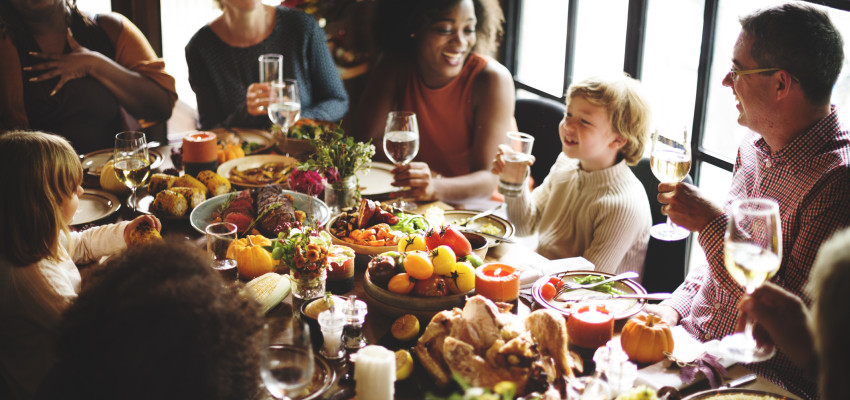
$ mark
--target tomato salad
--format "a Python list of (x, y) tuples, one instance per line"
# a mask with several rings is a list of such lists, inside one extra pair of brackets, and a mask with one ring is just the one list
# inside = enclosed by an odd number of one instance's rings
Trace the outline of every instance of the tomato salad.
[(407, 235), (413, 233), (423, 233), (429, 226), (422, 216), (406, 214), (394, 209), (389, 205), (363, 198), (358, 208), (346, 208), (333, 222), (329, 228), (330, 233), (340, 240), (349, 243), (364, 246), (382, 247), (387, 246), (395, 246)]

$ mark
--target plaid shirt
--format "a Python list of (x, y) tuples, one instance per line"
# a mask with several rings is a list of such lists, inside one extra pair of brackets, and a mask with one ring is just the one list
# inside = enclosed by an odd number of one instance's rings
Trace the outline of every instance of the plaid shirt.
[[(758, 197), (774, 199), (779, 203), (782, 229), (782, 262), (779, 272), (770, 280), (811, 303), (811, 296), (804, 291), (811, 267), (821, 243), (837, 230), (850, 225), (850, 132), (842, 129), (833, 106), (830, 114), (779, 151), (773, 152), (759, 134), (751, 133), (739, 147), (731, 190), (725, 208), (729, 207), (733, 199)], [(670, 300), (663, 303), (676, 309), (682, 317), (681, 323), (686, 330), (701, 341), (721, 338), (733, 332), (738, 312), (737, 305), (744, 291), (727, 273), (724, 266), (724, 236), (729, 215), (725, 214), (712, 221), (700, 234), (698, 239), (707, 256), (708, 265), (702, 265), (692, 271)], [(772, 359), (749, 367), (777, 384), (805, 397), (816, 397), (817, 390), (813, 382), (804, 381), (802, 372), (794, 366), (784, 354), (779, 353)]]

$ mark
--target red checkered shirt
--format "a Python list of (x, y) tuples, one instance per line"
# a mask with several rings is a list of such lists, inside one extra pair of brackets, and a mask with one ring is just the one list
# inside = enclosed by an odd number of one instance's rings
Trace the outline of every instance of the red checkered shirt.
[[(739, 147), (727, 208), (735, 198), (768, 198), (776, 200), (780, 207), (783, 252), (780, 270), (771, 281), (798, 295), (810, 304), (810, 294), (804, 291), (814, 259), (821, 243), (837, 230), (850, 225), (850, 132), (842, 128), (833, 105), (831, 113), (779, 151), (773, 152), (759, 134), (751, 133)], [(676, 309), (682, 317), (681, 323), (686, 330), (701, 341), (721, 338), (733, 332), (738, 312), (737, 305), (744, 291), (727, 273), (724, 266), (724, 238), (728, 217), (725, 213), (713, 221), (699, 234), (699, 241), (707, 255), (708, 265), (702, 265), (692, 271), (670, 300), (663, 303)], [(748, 366), (777, 384), (802, 396), (814, 398), (818, 395), (814, 383), (804, 379), (802, 374), (781, 351), (772, 360)]]

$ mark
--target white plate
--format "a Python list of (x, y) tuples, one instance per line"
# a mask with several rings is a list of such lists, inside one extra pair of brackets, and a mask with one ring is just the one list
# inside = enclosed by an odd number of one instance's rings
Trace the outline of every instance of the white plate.
[(77, 210), (74, 215), (71, 225), (76, 226), (94, 222), (112, 215), (120, 208), (121, 203), (116, 196), (106, 191), (91, 189), (85, 189), (83, 195), (79, 197), (79, 204)]
[[(100, 176), (100, 171), (102, 166), (112, 159), (114, 150), (112, 149), (103, 149), (88, 153), (82, 156), (81, 163), (83, 168), (89, 175)], [(148, 154), (151, 164), (151, 171), (157, 168), (163, 163), (163, 155), (159, 149), (155, 148), (148, 149)]]
[[(330, 210), (324, 202), (313, 197), (297, 192), (287, 190), (283, 190), (283, 193), (292, 195), (295, 209), (303, 211), (307, 214), (308, 219), (316, 221), (322, 226), (326, 226), (331, 217)], [(205, 228), (213, 219), (212, 215), (213, 211), (218, 210), (229, 196), (236, 196), (238, 193), (229, 193), (213, 197), (205, 201), (192, 210), (189, 218), (192, 227), (202, 234), (205, 234)]]
[[(642, 310), (646, 304), (646, 300), (630, 299), (593, 300), (580, 302), (545, 300), (541, 293), (542, 286), (549, 281), (550, 276), (545, 276), (538, 279), (532, 287), (531, 292), (535, 301), (542, 306), (559, 312), (568, 317), (572, 308), (580, 304), (604, 304), (609, 311), (614, 315), (615, 319), (625, 319)], [(638, 283), (630, 279), (613, 282), (614, 287), (628, 294), (647, 294), (646, 289)], [(614, 276), (608, 273), (595, 271), (572, 271), (550, 275), (568, 279), (579, 278), (591, 275), (601, 276), (607, 278)], [(600, 294), (600, 292), (583, 289), (578, 289), (565, 293), (560, 299), (575, 299), (587, 294)]]
[[(259, 167), (265, 163), (274, 162), (290, 164), (296, 164), (297, 160), (291, 157), (280, 155), (252, 155), (227, 161), (219, 166), (217, 170), (218, 174), (227, 179), (230, 180), (230, 171), (235, 168), (240, 171), (243, 171), (247, 169)], [(230, 182), (239, 187), (247, 188), (250, 187), (261, 187), (267, 185), (265, 184), (255, 185)], [(283, 183), (285, 187), (288, 184)]]
[(361, 195), (368, 197), (377, 198), (388, 197), (391, 192), (399, 189), (391, 185), (394, 179), (394, 174), (390, 171), (395, 167), (391, 164), (379, 162), (372, 162), (370, 170), (366, 173), (359, 172), (356, 174), (359, 180), (359, 184), (361, 188)]

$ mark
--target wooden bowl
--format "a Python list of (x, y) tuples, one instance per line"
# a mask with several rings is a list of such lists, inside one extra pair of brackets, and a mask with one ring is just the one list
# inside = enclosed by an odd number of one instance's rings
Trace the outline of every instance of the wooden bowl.
[(489, 248), (493, 243), (487, 238), (483, 236), (473, 232), (462, 232), (463, 234), (471, 244), (472, 252), (483, 260), (486, 256), (487, 252)]
[(295, 139), (286, 137), (288, 138), (283, 138), (278, 141), (277, 146), (278, 150), (282, 153), (298, 159), (306, 158), (306, 157), (314, 152), (315, 148), (311, 145), (309, 140), (305, 139)]
[(473, 292), (436, 297), (423, 297), (412, 295), (404, 295), (391, 292), (372, 283), (367, 269), (364, 276), (363, 286), (370, 306), (384, 315), (395, 318), (405, 314), (413, 314), (422, 321), (429, 321), (437, 313), (444, 310), (449, 310), (455, 307), (463, 307), (466, 301), (466, 297)]

